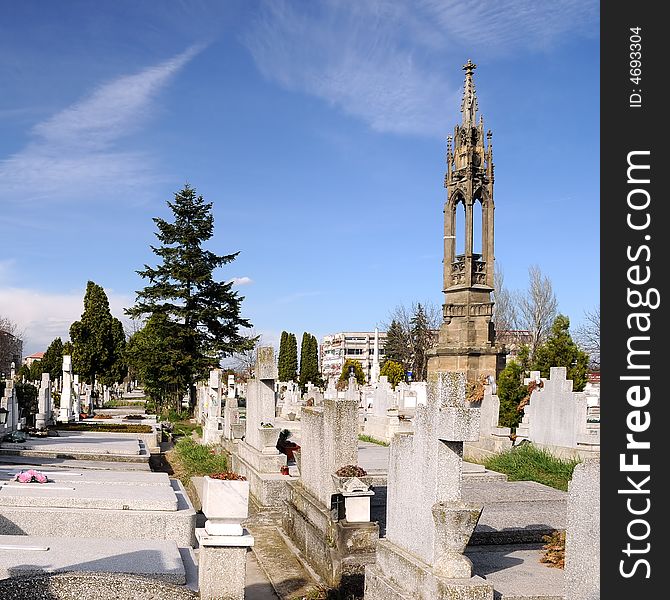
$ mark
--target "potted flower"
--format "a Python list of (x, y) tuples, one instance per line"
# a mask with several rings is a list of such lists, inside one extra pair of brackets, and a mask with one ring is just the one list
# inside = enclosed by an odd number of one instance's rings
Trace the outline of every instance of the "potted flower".
[(202, 504), (202, 510), (206, 517), (205, 530), (210, 535), (243, 535), (242, 521), (248, 517), (249, 489), (249, 483), (244, 476), (233, 472), (223, 472), (212, 474), (204, 477)]
[(333, 475), (333, 480), (337, 491), (344, 499), (344, 518), (350, 523), (361, 523), (370, 521), (370, 500), (374, 493), (370, 488), (372, 479), (363, 468), (357, 465), (345, 465), (337, 470)]
[(336, 472), (332, 475), (333, 481), (337, 490), (343, 489), (347, 482), (355, 478), (365, 485), (369, 488), (372, 482), (372, 477), (367, 475), (367, 472), (361, 467), (357, 465), (345, 465), (336, 470)]

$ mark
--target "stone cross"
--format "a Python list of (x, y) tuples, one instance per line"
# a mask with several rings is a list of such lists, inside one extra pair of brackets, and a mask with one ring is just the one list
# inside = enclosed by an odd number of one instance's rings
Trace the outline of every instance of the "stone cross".
[(476, 441), (479, 435), (479, 409), (469, 407), (465, 399), (465, 373), (439, 372), (430, 375), (426, 405), (417, 406), (413, 436), (401, 434), (394, 436), (390, 449), (387, 499), (387, 540), (420, 558), (440, 575), (449, 578), (469, 578), (471, 574), (471, 562), (462, 554), (483, 508), (462, 502), (462, 461), (464, 441)]
[(258, 347), (254, 379), (248, 382), (247, 393), (246, 427), (245, 440), (250, 446), (266, 453), (272, 453), (272, 449), (276, 444), (280, 430), (274, 427), (276, 409), (275, 386), (275, 381), (277, 377), (277, 368), (275, 363), (273, 346)]

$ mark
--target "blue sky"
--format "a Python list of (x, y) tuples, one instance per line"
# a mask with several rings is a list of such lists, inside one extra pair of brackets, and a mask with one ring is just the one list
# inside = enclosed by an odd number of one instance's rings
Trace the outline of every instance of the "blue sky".
[(156, 242), (153, 217), (170, 218), (166, 203), (187, 182), (214, 205), (215, 234), (208, 247), (221, 255), (240, 251), (239, 258), (216, 274), (218, 279), (236, 279), (245, 315), (270, 343), (284, 330), (321, 336), (343, 330), (370, 330), (385, 321), (393, 307), (418, 301), (441, 304), (442, 217), (445, 140), (459, 120), (464, 64), (469, 57), (479, 66), (474, 74), (481, 116), (494, 135), (496, 258), (509, 289), (525, 289), (529, 265), (536, 264), (551, 280), (561, 309), (576, 326), (599, 302), (599, 3), (589, 0), (459, 2), (447, 0), (185, 1), (70, 0), (56, 3), (28, 0), (6, 4), (0, 24), (0, 76), (4, 92), (0, 97), (0, 315), (9, 317), (25, 332), (24, 354), (43, 350), (56, 335), (66, 340), (70, 323), (82, 314), (85, 283), (91, 279), (106, 289), (114, 315), (120, 318), (144, 283), (134, 271), (157, 263), (148, 246)]

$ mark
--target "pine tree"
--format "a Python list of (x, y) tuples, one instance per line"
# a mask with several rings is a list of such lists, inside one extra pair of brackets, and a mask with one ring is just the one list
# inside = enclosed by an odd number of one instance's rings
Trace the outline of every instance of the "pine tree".
[(221, 358), (252, 348), (256, 341), (240, 334), (240, 328), (252, 328), (251, 323), (240, 316), (242, 297), (232, 290), (233, 282), (216, 282), (213, 278), (214, 270), (232, 262), (239, 253), (219, 255), (203, 248), (202, 244), (212, 238), (214, 229), (212, 203), (206, 203), (188, 184), (176, 194), (173, 202), (167, 202), (174, 218), (173, 223), (157, 217), (153, 219), (158, 229), (156, 235), (161, 245), (151, 248), (161, 261), (155, 268), (147, 265), (137, 273), (151, 284), (137, 292), (136, 304), (125, 312), (134, 318), (161, 313), (171, 322), (170, 330), (179, 329), (179, 361), (188, 375), (187, 381), (181, 382), (189, 393), (191, 409), (195, 406), (195, 382), (205, 377), (210, 368), (219, 365)]

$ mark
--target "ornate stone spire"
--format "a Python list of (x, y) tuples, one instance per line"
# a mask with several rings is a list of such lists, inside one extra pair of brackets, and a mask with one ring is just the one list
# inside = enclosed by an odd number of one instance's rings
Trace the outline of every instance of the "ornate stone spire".
[(462, 67), (466, 73), (464, 85), (464, 93), (461, 107), (462, 117), (462, 127), (472, 127), (476, 126), (476, 115), (478, 106), (473, 78), (473, 72), (477, 65), (468, 59), (467, 63)]

